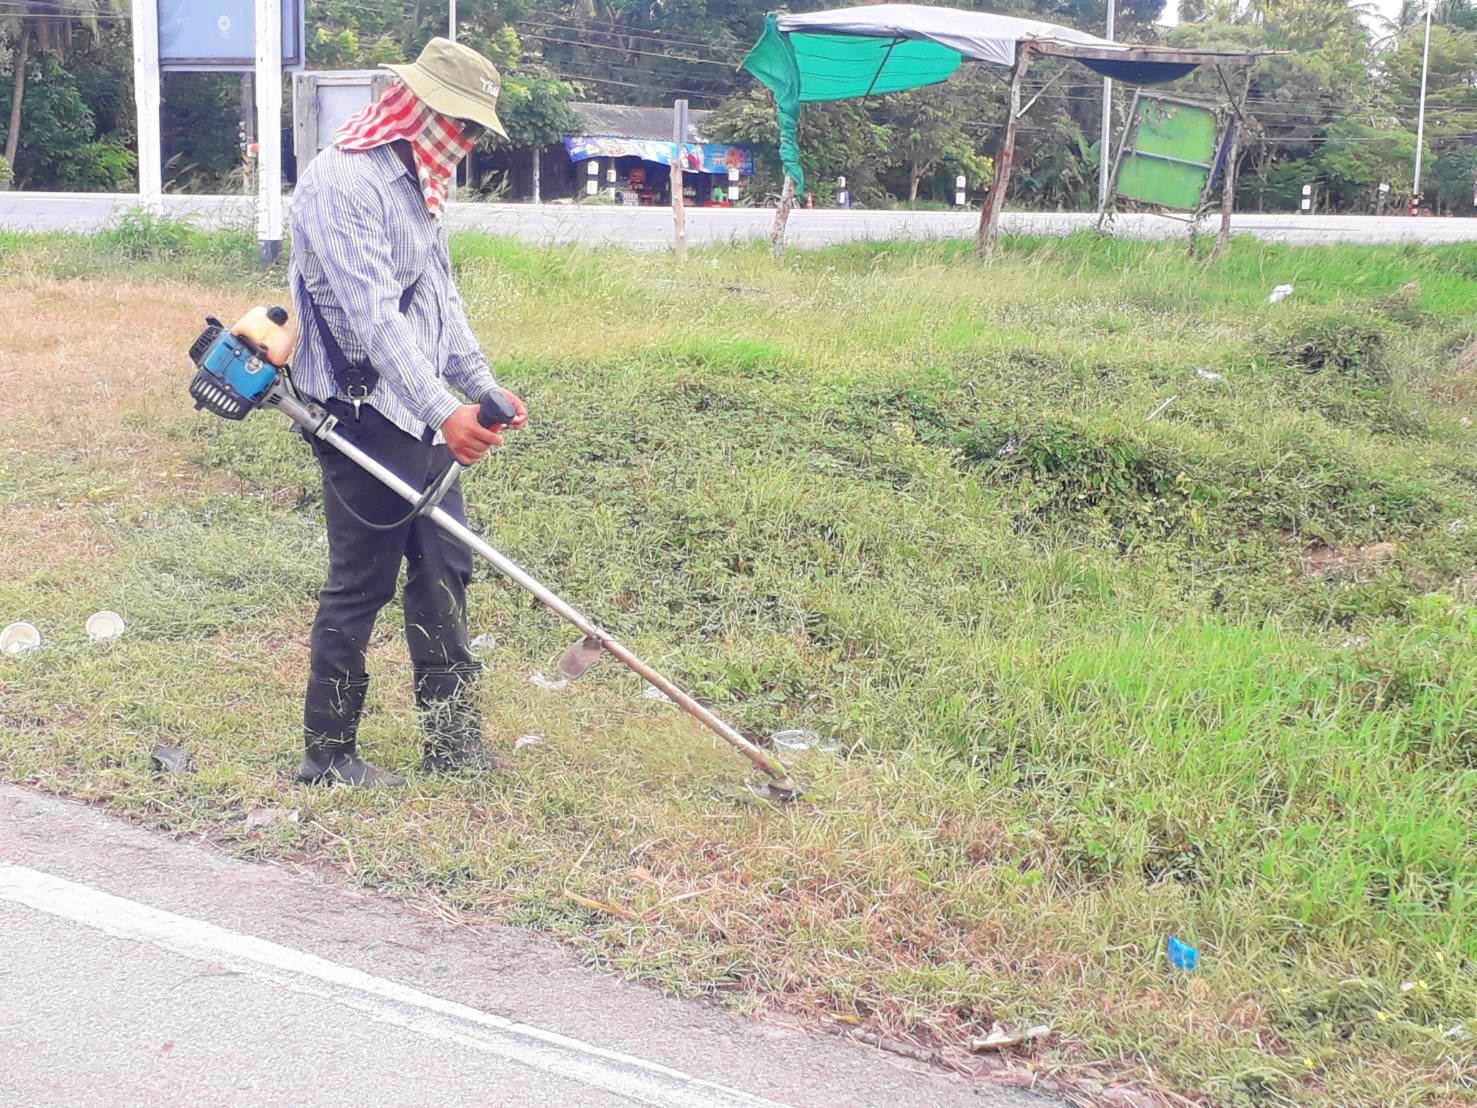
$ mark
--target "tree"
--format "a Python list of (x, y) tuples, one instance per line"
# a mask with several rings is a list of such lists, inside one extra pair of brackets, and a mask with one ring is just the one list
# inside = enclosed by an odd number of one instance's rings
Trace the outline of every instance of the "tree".
[[(1431, 29), (1426, 106), (1426, 136), (1433, 141), (1469, 134), (1477, 123), (1477, 32), (1439, 25)], [(1416, 27), (1405, 32), (1384, 60), (1389, 96), (1400, 117), (1414, 130), (1419, 103), (1424, 45), (1424, 27)]]
[[(580, 119), (569, 106), (574, 93), (573, 86), (550, 75), (539, 67), (527, 67), (506, 78), (499, 100), (499, 117), (508, 133), (507, 145), (518, 147), (541, 147), (579, 129)], [(504, 144), (494, 136), (493, 141)]]
[[(521, 0), (461, 0), (458, 11), (458, 40), (495, 62), (504, 77), (499, 99), (499, 116), (509, 134), (508, 145), (541, 146), (576, 128), (577, 120), (568, 104), (575, 94), (574, 86), (553, 74), (534, 52), (529, 52), (511, 21), (528, 10)], [(309, 59), (316, 65), (337, 67), (364, 66), (404, 61), (415, 56), (431, 37), (446, 34), (446, 6), (409, 0), (382, 0), (377, 5), (364, 0), (319, 0), (314, 6), (314, 30), (309, 47)], [(482, 140), (489, 145), (505, 144), (491, 133)]]
[(717, 103), (739, 88), (736, 67), (744, 52), (756, 39), (773, 0), (680, 0), (658, 3), (653, 0), (556, 0), (540, 4), (516, 22), (521, 37), (539, 52), (553, 75), (578, 83), (588, 83), (605, 102), (660, 105), (682, 96), (704, 106)]
[(1470, 214), (1473, 205), (1474, 191), (1477, 187), (1477, 150), (1470, 146), (1451, 146), (1440, 153), (1431, 164), (1430, 179), (1435, 186), (1429, 190), (1434, 194), (1438, 207), (1447, 211), (1462, 210)]
[(1395, 125), (1376, 126), (1355, 120), (1346, 120), (1331, 125), (1318, 163), (1330, 191), (1341, 198), (1346, 205), (1358, 204), (1370, 208), (1378, 207), (1380, 183), (1389, 183), (1395, 196), (1408, 193), (1415, 149), (1415, 135)]
[(3, 158), (13, 166), (19, 149), (26, 83), (33, 48), (60, 56), (71, 45), (75, 31), (81, 27), (96, 37), (100, 34), (101, 21), (113, 13), (121, 13), (126, 5), (125, 0), (20, 0), (20, 7), (7, 9), (8, 14), (0, 18), (0, 24), (14, 39), (9, 121)]
[[(865, 203), (874, 203), (885, 198), (878, 184), (878, 170), (888, 159), (892, 138), (891, 129), (874, 121), (860, 100), (810, 103), (800, 115), (798, 139), (808, 187), (823, 200), (830, 198), (833, 178), (842, 175), (848, 176), (850, 190)], [(778, 133), (773, 103), (767, 90), (755, 89), (726, 101), (711, 117), (706, 127), (715, 142), (748, 144), (756, 148), (761, 179), (750, 193), (779, 187)]]
[[(1370, 75), (1379, 71), (1369, 38), (1355, 11), (1338, 0), (1269, 0), (1261, 23), (1204, 22), (1179, 26), (1167, 36), (1170, 45), (1228, 50), (1281, 50), (1290, 52), (1260, 59), (1252, 70), (1247, 110), (1251, 125), (1242, 131), (1240, 176), (1244, 193), (1276, 207), (1296, 207), (1303, 184), (1323, 180), (1322, 149), (1332, 124), (1344, 119), (1389, 117), (1390, 111), (1374, 103), (1384, 93)], [(1177, 94), (1218, 101), (1224, 94), (1214, 73), (1199, 72), (1175, 86)], [(1358, 197), (1344, 198), (1335, 187), (1328, 195), (1335, 208)]]
[[(1373, 5), (1369, 5), (1373, 23), (1382, 33), (1377, 45), (1384, 47), (1395, 43), (1408, 31), (1424, 25), (1426, 5), (1419, 0), (1401, 0), (1394, 12), (1387, 15)], [(1443, 25), (1464, 30), (1477, 30), (1477, 5), (1471, 0), (1441, 0), (1431, 4), (1432, 25)]]
[(920, 182), (939, 165), (957, 169), (973, 180), (980, 180), (986, 173), (987, 160), (977, 148), (977, 139), (965, 128), (965, 122), (976, 109), (979, 96), (975, 81), (963, 79), (885, 97), (878, 103), (878, 116), (890, 130), (890, 157), (901, 163), (907, 174), (909, 202), (917, 202)]
[[(13, 167), (18, 187), (119, 191), (133, 187), (137, 161), (133, 148), (132, 84), (127, 79), (131, 52), (126, 29), (115, 23), (102, 27), (99, 36), (79, 36), (63, 58), (51, 50), (37, 49), (29, 55), (24, 85), (24, 126), (17, 133), (16, 158)], [(10, 117), (15, 86), (8, 73), (0, 86), (0, 118)]]

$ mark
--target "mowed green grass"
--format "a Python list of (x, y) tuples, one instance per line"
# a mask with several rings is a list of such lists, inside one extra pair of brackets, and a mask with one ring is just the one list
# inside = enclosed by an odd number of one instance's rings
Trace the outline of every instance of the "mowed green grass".
[[(502, 381), (527, 399), (534, 422), (466, 481), (476, 526), (751, 734), (804, 727), (821, 741), (792, 760), (806, 797), (778, 810), (735, 791), (747, 766), (610, 661), (562, 694), (534, 687), (573, 633), (489, 572), (474, 586), (473, 632), (494, 635), (482, 697), (497, 742), (537, 733), (504, 781), (414, 780), (403, 795), (308, 791), (286, 783), (296, 755), (307, 624), (324, 568), (319, 496), (307, 451), (269, 414), (232, 425), (189, 410), (184, 352), (208, 304), (224, 316), (281, 293), (245, 268), (249, 242), (139, 226), (97, 241), (6, 237), (0, 296), (21, 334), (0, 351), (0, 621), (29, 618), (49, 639), (47, 650), (0, 662), (0, 772), (175, 831), (202, 832), (249, 856), (329, 864), (367, 886), (561, 934), (599, 964), (673, 990), (791, 1012), (921, 1045), (955, 1067), (1152, 1085), (1212, 1104), (1449, 1105), (1477, 1100), (1477, 455), (1472, 416), (1477, 249), (1236, 246), (1217, 267), (1186, 260), (1183, 244), (1011, 239), (987, 269), (961, 245), (865, 245), (771, 258), (758, 248), (697, 252), (683, 271), (661, 256), (528, 247), (468, 234), (454, 241), (462, 292)], [(365, 746), (382, 764), (409, 766), (418, 752), (396, 610), (377, 633)], [(1054, 1032), (1007, 1062), (979, 1060), (964, 1047), (994, 1022)], [(189, 746), (201, 768), (190, 778), (151, 777), (147, 754), (160, 741)], [(81, 619), (104, 606), (128, 618), (128, 635), (104, 647), (82, 643)], [(1199, 947), (1194, 974), (1167, 964), (1169, 935)]]

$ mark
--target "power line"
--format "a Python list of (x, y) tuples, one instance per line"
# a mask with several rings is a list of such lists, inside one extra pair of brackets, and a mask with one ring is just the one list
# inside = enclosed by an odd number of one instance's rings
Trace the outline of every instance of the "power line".
[(532, 19), (517, 22), (537, 22), (564, 31), (586, 32), (645, 39), (677, 45), (684, 45), (716, 52), (723, 52), (735, 57), (741, 57), (742, 53), (733, 47), (675, 35), (671, 32), (655, 28), (639, 30), (611, 24), (606, 24), (548, 12), (535, 12)]
[[(594, 83), (636, 88), (651, 89), (652, 81), (635, 82), (625, 81), (608, 78), (569, 75), (549, 66), (554, 76), (571, 83)], [(707, 100), (722, 100), (722, 94), (709, 91), (699, 91), (662, 85), (663, 91), (680, 93), (692, 97)]]
[(627, 56), (633, 55), (658, 58), (676, 63), (691, 64), (702, 64), (719, 66), (731, 72), (733, 68), (726, 62), (703, 59), (691, 58), (617, 46), (581, 42), (576, 40), (554, 38), (530, 32), (519, 32), (520, 38), (593, 50), (600, 50), (617, 53)]

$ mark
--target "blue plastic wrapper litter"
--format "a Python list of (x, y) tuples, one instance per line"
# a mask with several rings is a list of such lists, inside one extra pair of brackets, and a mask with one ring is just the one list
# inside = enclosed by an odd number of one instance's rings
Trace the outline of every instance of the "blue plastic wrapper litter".
[(1176, 937), (1172, 936), (1167, 941), (1167, 950), (1170, 961), (1176, 968), (1187, 971), (1194, 971), (1198, 965), (1198, 952), (1196, 948), (1183, 942)]

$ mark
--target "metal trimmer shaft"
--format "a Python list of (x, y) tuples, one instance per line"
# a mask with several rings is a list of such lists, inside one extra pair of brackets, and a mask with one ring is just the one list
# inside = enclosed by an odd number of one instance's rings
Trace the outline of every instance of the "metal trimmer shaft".
[[(669, 697), (675, 703), (734, 748), (771, 779), (766, 793), (776, 799), (792, 799), (797, 790), (785, 767), (613, 637), (439, 506), (430, 508), (424, 514), (448, 534), (492, 563), (495, 568), (581, 632), (584, 638), (574, 649), (587, 655), (575, 671), (587, 669), (594, 643)], [(334, 448), (413, 505), (421, 502), (425, 490), (417, 489), (336, 432), (336, 419), (317, 404), (297, 396), (279, 379), (263, 399), (263, 405), (279, 410), (305, 431)]]

